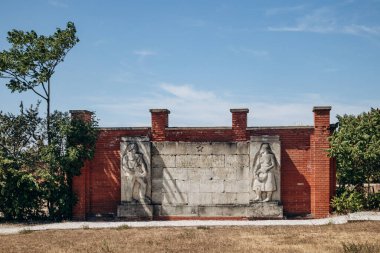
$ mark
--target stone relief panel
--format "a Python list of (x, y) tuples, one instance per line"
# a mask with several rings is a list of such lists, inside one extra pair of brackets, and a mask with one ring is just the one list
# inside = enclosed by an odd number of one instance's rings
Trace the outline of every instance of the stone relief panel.
[(281, 185), (280, 177), (281, 175), (280, 170), (281, 146), (278, 136), (252, 136), (250, 144), (250, 172), (252, 180), (251, 183), (252, 190), (251, 195), (251, 202), (259, 202), (280, 201), (281, 199), (280, 189)]
[(120, 144), (121, 164), (121, 201), (125, 203), (140, 203), (145, 204), (150, 203), (151, 199), (151, 145), (149, 139), (146, 137), (123, 137)]

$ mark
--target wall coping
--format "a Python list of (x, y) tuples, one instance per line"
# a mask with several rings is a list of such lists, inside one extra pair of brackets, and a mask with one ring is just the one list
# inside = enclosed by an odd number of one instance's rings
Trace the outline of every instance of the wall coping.
[(72, 113), (76, 114), (74, 113), (79, 114), (83, 114), (81, 113), (86, 114), (95, 114), (91, 111), (87, 110), (69, 110), (69, 113), (73, 114)]
[(313, 112), (323, 110), (327, 110), (329, 111), (333, 108), (330, 106), (314, 106), (313, 108)]
[(170, 131), (181, 130), (230, 130), (233, 128), (231, 127), (221, 127), (215, 126), (217, 127), (169, 127), (164, 129)]
[(152, 128), (150, 127), (100, 127), (97, 129), (102, 130), (148, 130)]
[[(232, 127), (217, 126), (215, 127), (170, 127), (164, 129), (170, 131), (183, 130), (232, 130)], [(259, 126), (255, 127), (247, 127), (246, 130), (267, 129), (314, 129), (314, 126)], [(152, 128), (150, 127), (100, 127), (97, 129), (102, 130), (149, 130)]]
[(244, 112), (248, 113), (249, 111), (249, 109), (247, 108), (237, 108), (233, 109), (230, 109), (230, 112), (234, 113), (235, 112)]
[(170, 111), (167, 109), (150, 109), (149, 111), (152, 113), (159, 113), (163, 112), (169, 114), (170, 114)]
[(314, 126), (260, 126), (256, 127), (247, 127), (247, 130), (265, 129), (314, 129)]

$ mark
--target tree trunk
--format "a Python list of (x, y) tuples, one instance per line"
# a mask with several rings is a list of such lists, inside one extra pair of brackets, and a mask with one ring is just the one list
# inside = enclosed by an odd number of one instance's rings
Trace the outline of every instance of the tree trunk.
[(47, 104), (47, 129), (48, 141), (48, 145), (50, 145), (51, 141), (50, 124), (50, 79), (49, 77), (48, 81)]

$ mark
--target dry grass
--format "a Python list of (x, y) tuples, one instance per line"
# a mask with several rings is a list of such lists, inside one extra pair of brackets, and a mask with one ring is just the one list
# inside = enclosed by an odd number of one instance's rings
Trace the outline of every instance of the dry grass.
[(135, 228), (125, 227), (118, 229), (91, 229), (44, 231), (37, 231), (12, 235), (0, 235), (0, 252), (113, 252), (224, 252), (280, 252), (284, 253), (309, 252), (344, 252), (343, 243), (351, 245), (372, 245), (371, 247), (380, 250), (380, 222), (357, 222), (340, 225), (310, 226), (264, 227), (230, 227), (216, 228), (212, 227), (176, 228)]

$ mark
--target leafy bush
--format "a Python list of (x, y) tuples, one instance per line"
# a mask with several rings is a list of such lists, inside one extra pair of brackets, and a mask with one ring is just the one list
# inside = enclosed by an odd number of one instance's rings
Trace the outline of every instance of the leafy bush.
[(339, 214), (346, 214), (351, 212), (355, 212), (363, 210), (364, 206), (364, 199), (363, 194), (359, 192), (354, 190), (353, 191), (345, 190), (341, 195), (337, 196), (334, 197), (331, 202), (331, 205), (335, 211)]
[(36, 179), (29, 173), (12, 168), (5, 168), (0, 165), (0, 209), (3, 213), (5, 219), (10, 220), (10, 219), (23, 220), (34, 218), (42, 215), (42, 192)]
[(4, 219), (27, 219), (41, 217), (47, 217), (56, 220), (71, 218), (72, 209), (77, 199), (72, 190), (72, 180), (73, 176), (79, 175), (85, 161), (91, 159), (94, 154), (97, 135), (97, 122), (94, 118), (91, 122), (86, 122), (76, 119), (71, 119), (68, 113), (54, 112), (51, 116), (50, 145), (47, 140), (46, 121), (39, 117), (37, 107), (26, 110), (21, 106), (20, 115), (6, 114), (0, 113), (0, 210), (4, 215)]
[(380, 210), (380, 192), (376, 192), (378, 193), (372, 193), (368, 194), (365, 207), (369, 210)]

